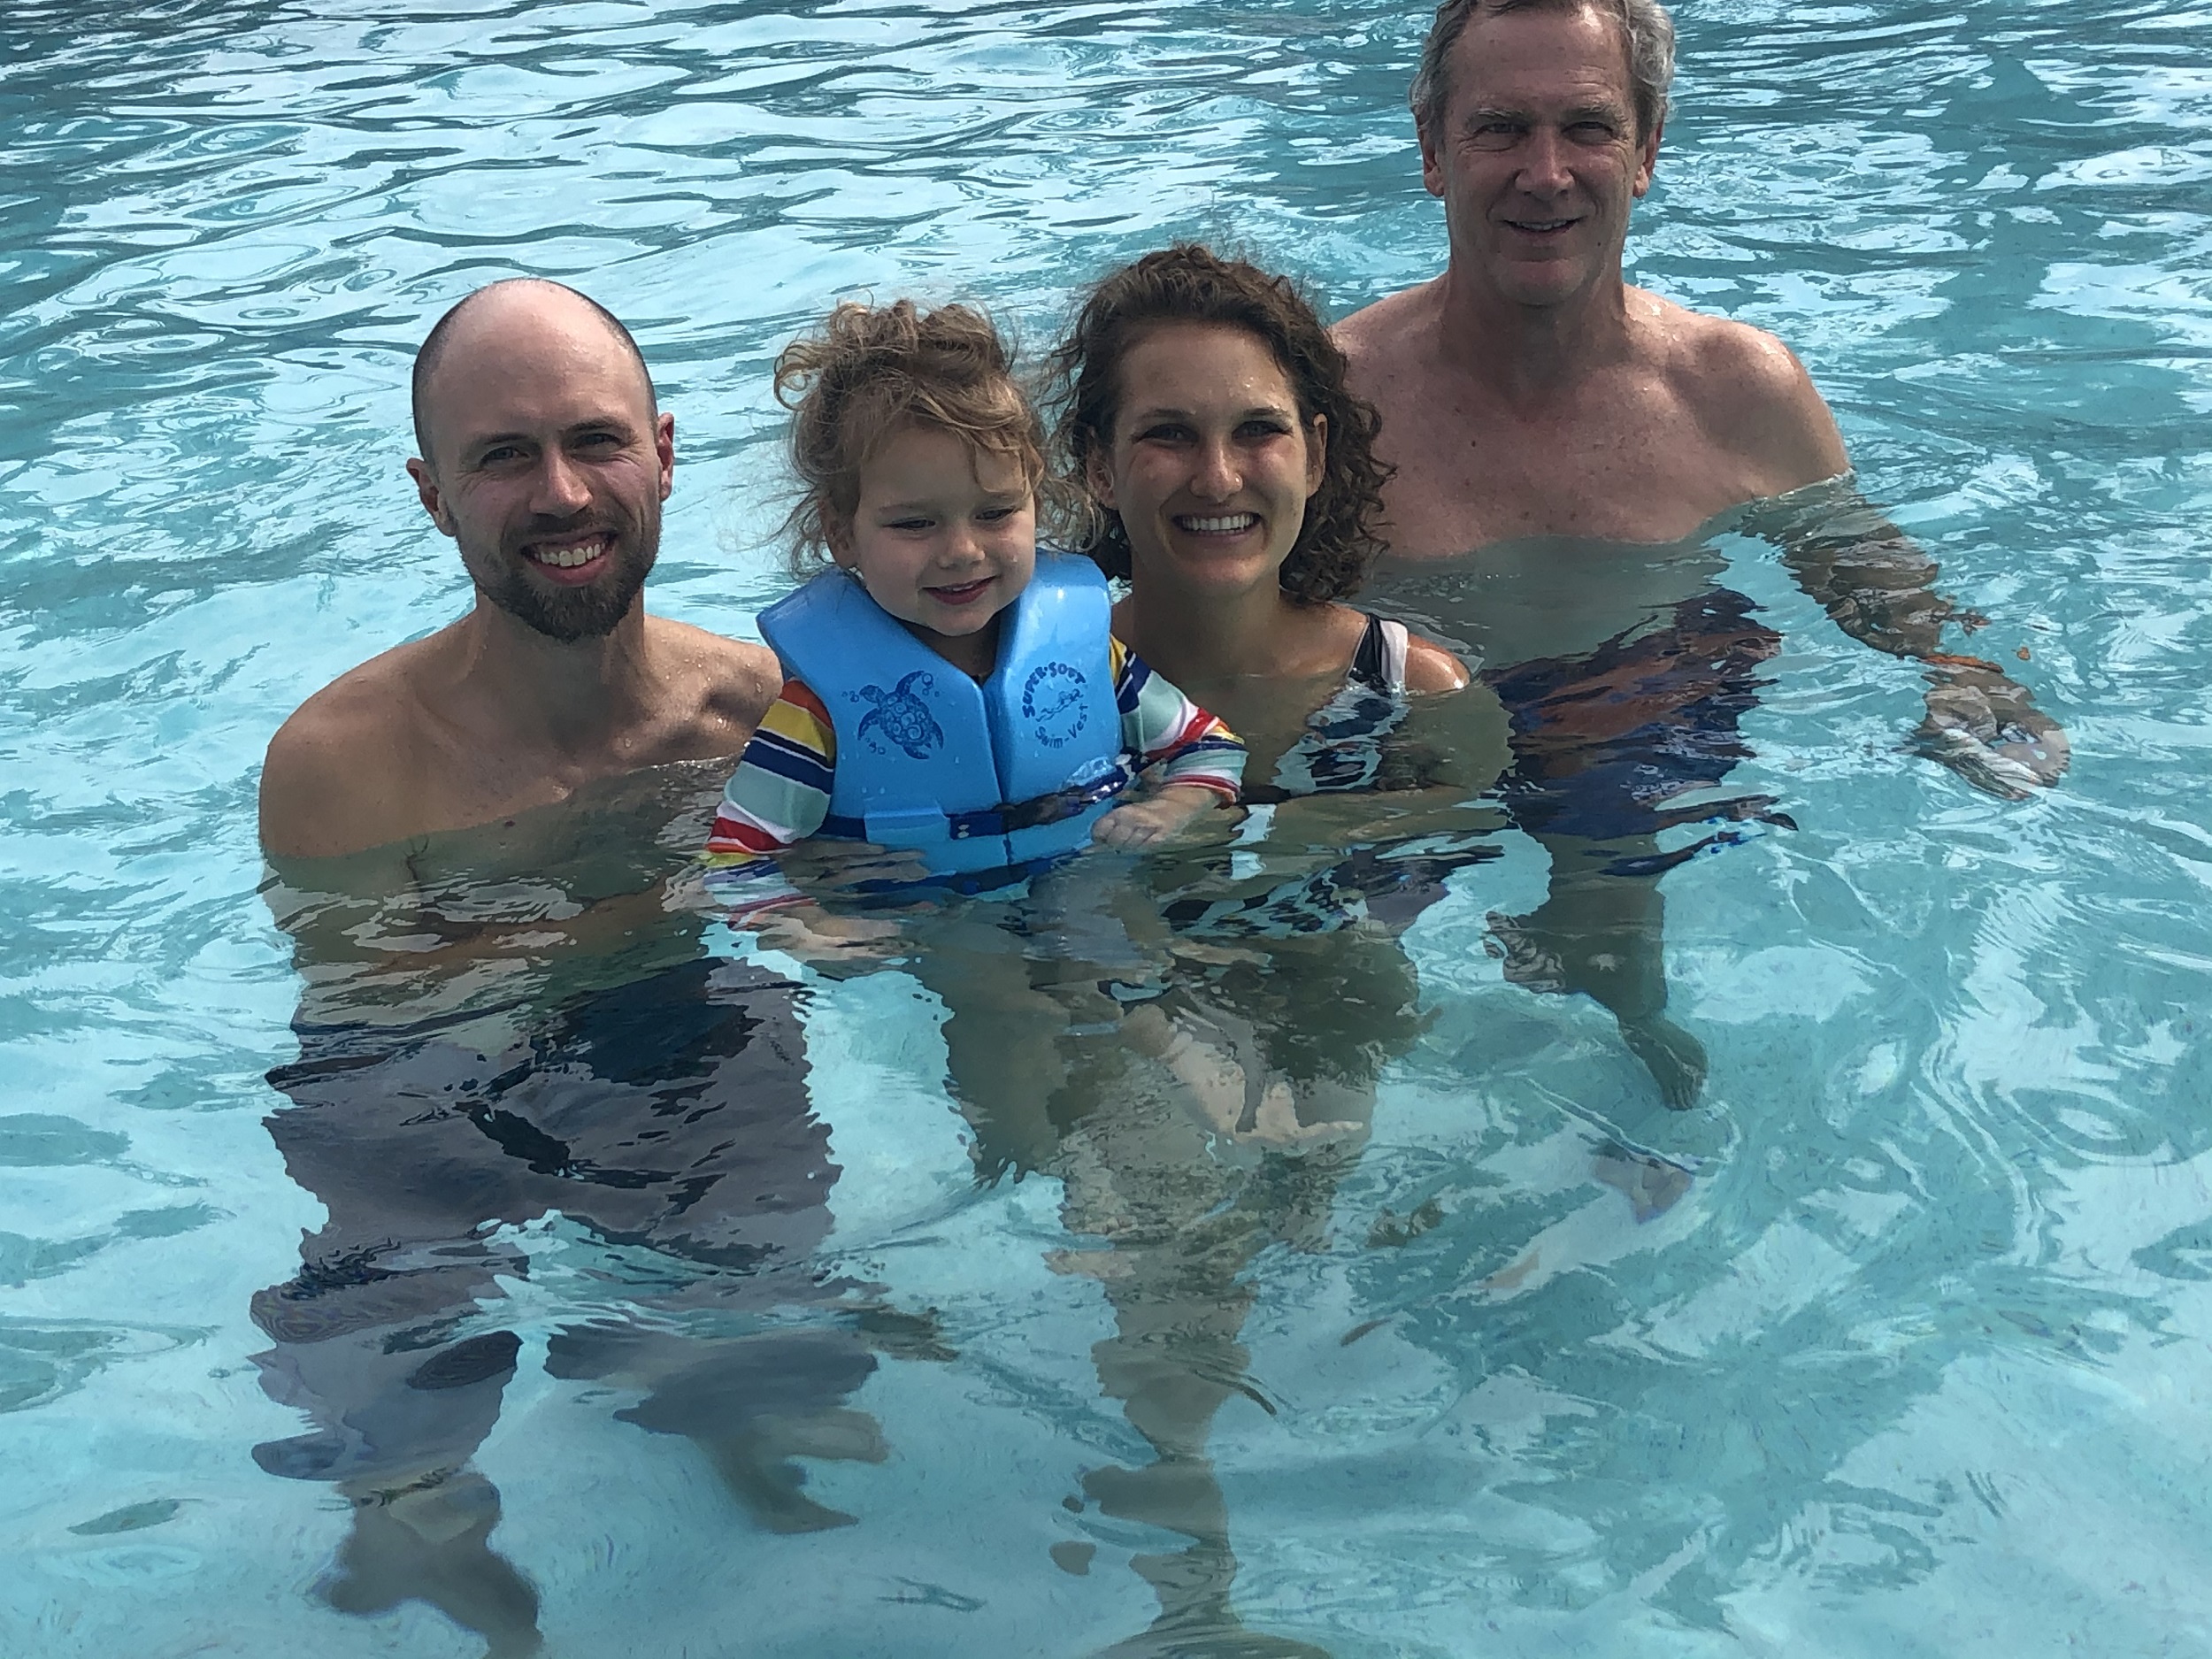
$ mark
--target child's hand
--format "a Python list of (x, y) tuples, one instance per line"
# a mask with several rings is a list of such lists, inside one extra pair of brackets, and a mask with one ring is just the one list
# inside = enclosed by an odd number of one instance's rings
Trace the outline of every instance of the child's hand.
[(1193, 786), (1167, 786), (1148, 799), (1118, 806), (1101, 818), (1093, 827), (1093, 840), (1102, 845), (1126, 849), (1141, 849), (1162, 843), (1221, 799), (1213, 790)]
[(804, 903), (778, 909), (760, 917), (753, 926), (762, 944), (820, 967), (864, 964), (884, 959), (893, 953), (890, 943), (899, 931), (895, 924), (879, 919), (834, 916), (815, 904)]
[(850, 891), (865, 891), (876, 884), (917, 882), (928, 875), (927, 861), (916, 850), (890, 849), (871, 843), (818, 838), (802, 841), (779, 854), (778, 863), (793, 882), (809, 893), (834, 895)]

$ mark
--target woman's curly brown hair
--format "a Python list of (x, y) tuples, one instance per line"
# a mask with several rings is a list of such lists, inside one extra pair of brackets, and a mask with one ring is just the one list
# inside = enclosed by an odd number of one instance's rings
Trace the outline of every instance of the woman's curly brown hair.
[[(1293, 388), (1302, 421), (1326, 419), (1325, 453), (1321, 484), (1309, 501), (1299, 536), (1279, 574), (1282, 590), (1296, 603), (1317, 605), (1356, 593), (1384, 545), (1379, 534), (1382, 488), (1394, 472), (1372, 453), (1381, 419), (1373, 406), (1347, 389), (1345, 357), (1294, 280), (1237, 259), (1223, 259), (1203, 245), (1185, 243), (1151, 253), (1108, 276), (1093, 290), (1051, 360), (1053, 399), (1059, 412), (1054, 437), (1075, 488), (1087, 489), (1092, 462), (1110, 459), (1121, 394), (1119, 370), (1127, 354), (1150, 329), (1164, 324), (1186, 322), (1241, 327), (1264, 343)], [(1126, 578), (1131, 572), (1131, 548), (1118, 514), (1093, 500), (1088, 530), (1075, 540), (1108, 575)]]
[(1010, 354), (988, 317), (956, 303), (926, 311), (903, 298), (884, 307), (846, 301), (836, 307), (818, 331), (795, 340), (779, 355), (773, 373), (777, 400), (793, 411), (787, 454), (800, 493), (781, 529), (800, 574), (820, 564), (850, 526), (860, 499), (862, 469), (901, 427), (918, 424), (954, 434), (979, 452), (1010, 457), (1020, 466), (1026, 486), (1061, 509), (1071, 492), (1048, 476), (1042, 424), (1015, 378)]

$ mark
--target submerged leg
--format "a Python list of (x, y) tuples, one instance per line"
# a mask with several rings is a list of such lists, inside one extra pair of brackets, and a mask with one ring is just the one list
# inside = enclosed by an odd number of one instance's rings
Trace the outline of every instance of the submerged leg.
[(878, 1365), (860, 1333), (836, 1326), (764, 1331), (737, 1338), (694, 1338), (674, 1331), (603, 1325), (572, 1327), (557, 1333), (549, 1346), (549, 1373), (644, 1389), (644, 1399), (615, 1415), (653, 1433), (680, 1435), (695, 1443), (729, 1490), (758, 1525), (779, 1534), (816, 1532), (853, 1525), (856, 1517), (818, 1502), (805, 1492), (806, 1473), (797, 1458), (881, 1463), (889, 1450), (877, 1420), (848, 1402)]
[(422, 1601), (486, 1640), (488, 1659), (516, 1659), (538, 1653), (542, 1643), (536, 1624), (540, 1599), (528, 1579), (489, 1546), (488, 1538), (500, 1518), (500, 1494), (488, 1479), (472, 1470), (428, 1474), (399, 1489), (349, 1493), (354, 1505), (351, 1532), (338, 1550), (335, 1571), (320, 1587), (325, 1600), (338, 1611), (358, 1615), (379, 1614), (410, 1600)]
[[(1231, 1601), (1239, 1563), (1231, 1541), (1227, 1504), (1205, 1448), (1215, 1416), (1233, 1394), (1262, 1398), (1245, 1375), (1248, 1356), (1237, 1335), (1253, 1297), (1235, 1279), (1250, 1249), (1212, 1250), (1202, 1265), (1171, 1245), (1131, 1253), (1152, 1259), (1125, 1279), (1108, 1281), (1108, 1294), (1116, 1304), (1117, 1334), (1093, 1348), (1104, 1392), (1123, 1401), (1128, 1420), (1154, 1448), (1156, 1461), (1138, 1469), (1106, 1466), (1085, 1473), (1084, 1492), (1106, 1515), (1179, 1534), (1191, 1541), (1180, 1551), (1135, 1555), (1130, 1565), (1155, 1591), (1161, 1611), (1148, 1629), (1105, 1650), (1121, 1659), (1188, 1655), (1250, 1655), (1252, 1659), (1326, 1659), (1320, 1648), (1245, 1626)], [(1218, 1280), (1209, 1287), (1187, 1280), (1195, 1268), (1198, 1278)]]
[(1205, 1133), (1171, 1089), (1134, 1089), (1091, 1115), (1064, 1142), (1059, 1167), (1066, 1185), (1065, 1221), (1071, 1231), (1110, 1239), (1110, 1247), (1054, 1264), (1095, 1276), (1113, 1310), (1115, 1333), (1092, 1348), (1103, 1396), (1117, 1401), (1153, 1455), (1149, 1463), (1095, 1468), (1083, 1475), (1084, 1496), (1109, 1517), (1141, 1523), (1187, 1540), (1178, 1549), (1138, 1553), (1129, 1564), (1152, 1587), (1160, 1610), (1147, 1630), (1105, 1650), (1114, 1655), (1276, 1655), (1308, 1659), (1320, 1650), (1244, 1624), (1233, 1602), (1239, 1566), (1227, 1505), (1208, 1447), (1221, 1406), (1240, 1394), (1272, 1415), (1278, 1409), (1252, 1379), (1240, 1331), (1258, 1293), (1248, 1277), (1256, 1257), (1273, 1240), (1311, 1232), (1348, 1161), (1332, 1149), (1223, 1164), (1207, 1148)]
[(1538, 990), (1586, 993), (1616, 1016), (1625, 1044), (1649, 1071), (1667, 1106), (1680, 1110), (1694, 1105), (1708, 1074), (1709, 1060), (1699, 1040), (1664, 1016), (1668, 998), (1663, 949), (1664, 902), (1657, 875), (1616, 873), (1618, 864), (1656, 854), (1650, 838), (1597, 842), (1573, 837), (1540, 837), (1552, 859), (1548, 895), (1538, 910), (1519, 918), (1492, 914), (1491, 926), (1505, 949), (1508, 979)]
[(1047, 1103), (1070, 1079), (1065, 1041), (1075, 1020), (1066, 1005), (1037, 986), (1017, 939), (987, 920), (963, 918), (934, 919), (923, 933), (910, 966), (917, 978), (944, 1002), (949, 1016), (942, 1029), (951, 1091), (976, 1131), (987, 1179), (1010, 1167), (1018, 1171), (1048, 1164), (1056, 1134)]

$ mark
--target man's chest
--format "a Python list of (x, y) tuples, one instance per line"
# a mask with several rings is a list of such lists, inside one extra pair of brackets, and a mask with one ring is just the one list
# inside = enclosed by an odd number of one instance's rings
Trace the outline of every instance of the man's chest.
[[(595, 757), (585, 765), (568, 757), (490, 746), (472, 749), (447, 749), (421, 758), (415, 790), (419, 856), (432, 860), (416, 872), (425, 880), (447, 860), (480, 878), (492, 872), (575, 874), (610, 862), (620, 869), (672, 847), (682, 856), (703, 842), (715, 799), (733, 760), (626, 763), (626, 756)], [(626, 877), (606, 891), (629, 891)]]
[(1393, 550), (1413, 557), (1449, 555), (1495, 542), (1536, 536), (1573, 536), (1617, 542), (1652, 543), (1680, 540), (1723, 511), (1763, 493), (1755, 465), (1713, 443), (1692, 412), (1672, 397), (1644, 387), (1584, 398), (1557, 413), (1530, 415), (1494, 400), (1471, 399), (1428, 421), (1400, 424), (1409, 435), (1393, 457), (1399, 469), (1386, 495)]
[(741, 738), (703, 744), (691, 728), (698, 725), (654, 719), (566, 747), (522, 741), (499, 733), (496, 721), (467, 726), (425, 722), (407, 747), (394, 785), (403, 789), (416, 810), (418, 831), (440, 831), (496, 824), (569, 803), (620, 798), (633, 792), (629, 780), (663, 768), (698, 764), (703, 750), (733, 757), (743, 747)]

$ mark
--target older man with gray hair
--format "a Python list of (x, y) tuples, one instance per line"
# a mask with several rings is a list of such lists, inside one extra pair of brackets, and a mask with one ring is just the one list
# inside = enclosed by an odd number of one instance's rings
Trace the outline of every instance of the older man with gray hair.
[(1677, 539), (1724, 508), (1839, 474), (1849, 465), (1833, 421), (1801, 365), (1778, 340), (1749, 327), (1699, 314), (1624, 284), (1621, 265), (1631, 208), (1652, 183), (1672, 78), (1673, 30), (1654, 0), (1448, 0), (1438, 11), (1411, 92), (1425, 188), (1443, 201), (1450, 255), (1443, 275), (1356, 313), (1339, 328), (1362, 390), (1382, 409), (1397, 477), (1390, 501), (1394, 549), (1415, 557), (1452, 556), (1516, 535), (1574, 534), (1640, 543)]
[(1356, 388), (1383, 413), (1380, 452), (1398, 469), (1386, 494), (1389, 542), (1400, 559), (1455, 561), (1422, 581), (1440, 632), (1482, 653), (1485, 673), (1514, 712), (1523, 821), (1553, 847), (1553, 895), (1536, 918), (1497, 918), (1515, 977), (1589, 992), (1614, 1010), (1673, 1104), (1694, 1098), (1705, 1064), (1695, 1041), (1663, 1019), (1655, 831), (1697, 814), (1664, 803), (1709, 791), (1743, 753), (1734, 726), (1778, 639), (1717, 581), (1726, 563), (1709, 537), (1729, 510), (1804, 490), (1789, 503), (1728, 523), (1778, 541), (1796, 579), (1844, 629), (1876, 649), (1926, 662), (1931, 683), (1918, 746), (1982, 788), (2016, 797), (2055, 780), (2068, 758), (2064, 736), (1995, 665), (1942, 652), (1942, 626), (1968, 618), (1932, 591), (1933, 563), (1846, 487), (1808, 490), (1850, 469), (1834, 419), (1799, 360), (1771, 334), (1681, 306), (1624, 282), (1622, 260), (1632, 209), (1654, 180), (1673, 73), (1674, 27), (1656, 0), (1447, 0), (1438, 7), (1410, 93), (1425, 188), (1443, 204), (1449, 255), (1441, 275), (1358, 311), (1338, 326)]
[[(1386, 455), (1398, 468), (1388, 495), (1392, 550), (1417, 559), (1454, 557), (1525, 538), (1569, 536), (1621, 546), (1675, 543), (1728, 509), (1845, 474), (1850, 464), (1832, 415), (1799, 361), (1778, 339), (1753, 327), (1696, 312), (1624, 283), (1622, 259), (1632, 207), (1653, 182), (1674, 67), (1674, 26), (1657, 0), (1447, 0), (1439, 7), (1409, 94), (1427, 189), (1444, 202), (1449, 259), (1442, 275), (1358, 311), (1338, 326), (1359, 390), (1384, 413)], [(2015, 795), (2053, 780), (2066, 763), (2062, 733), (2030, 707), (2025, 691), (1987, 666), (1940, 659), (1937, 635), (1955, 610), (1927, 590), (1935, 567), (1884, 525), (1872, 535), (1807, 538), (1788, 549), (1793, 569), (1843, 627), (1875, 648), (1936, 664), (1926, 747), (1982, 787)]]

